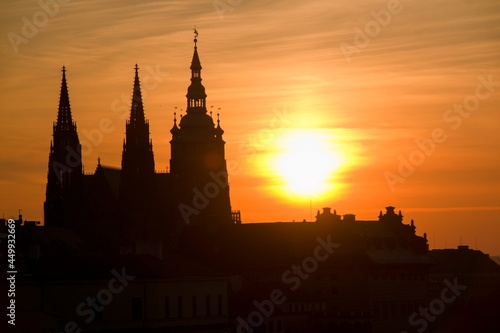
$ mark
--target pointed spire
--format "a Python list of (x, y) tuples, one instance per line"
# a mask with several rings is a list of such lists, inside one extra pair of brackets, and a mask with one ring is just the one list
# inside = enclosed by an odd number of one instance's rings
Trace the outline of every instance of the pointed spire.
[(193, 56), (190, 68), (193, 71), (201, 71), (202, 67), (197, 50), (196, 42), (197, 44), (197, 39), (193, 39), (195, 43)]
[(194, 27), (194, 31), (195, 37), (193, 41), (194, 41), (194, 52), (192, 61), (190, 69), (192, 70), (196, 70), (200, 71), (202, 69), (201, 65), (197, 51), (197, 41), (198, 33), (196, 29)]
[[(175, 136), (179, 131), (180, 130), (178, 126), (177, 127), (176, 112), (174, 112), (174, 124), (171, 130), (170, 129), (171, 134)], [(177, 109), (177, 107), (174, 108)]]
[[(215, 134), (217, 138), (222, 139), (222, 135), (224, 134), (224, 130), (221, 128), (220, 123), (220, 115), (221, 114), (217, 113), (217, 126), (215, 130)], [(219, 110), (220, 112), (220, 107)]]
[(67, 82), (66, 77), (66, 69), (64, 65), (62, 68), (62, 81), (61, 86), (59, 106), (57, 118), (57, 123), (56, 125), (58, 129), (63, 130), (68, 130), (72, 129), (73, 124), (71, 112)]
[(130, 119), (130, 123), (135, 127), (136, 125), (145, 123), (144, 109), (143, 105), (138, 72), (138, 66), (136, 63), (135, 68), (135, 73), (134, 86), (132, 100)]
[(197, 39), (198, 33), (195, 28), (194, 51), (192, 60), (190, 68), (191, 70), (191, 83), (188, 88), (187, 99), (187, 113), (195, 109), (200, 112), (206, 113), (206, 96), (205, 89), (201, 82), (201, 70), (202, 68), (197, 50)]

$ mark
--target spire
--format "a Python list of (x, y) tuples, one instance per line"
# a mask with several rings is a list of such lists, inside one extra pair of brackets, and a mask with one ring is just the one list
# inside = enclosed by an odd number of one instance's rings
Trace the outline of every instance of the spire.
[[(205, 88), (202, 84), (200, 59), (197, 48), (198, 34), (195, 28), (194, 47), (190, 69), (191, 73), (191, 81), (187, 91), (187, 109), (184, 115), (180, 112), (179, 124), (177, 125), (177, 114), (174, 114), (174, 120), (172, 130), (170, 169), (174, 191), (178, 194), (175, 200), (177, 205), (192, 201), (192, 188), (202, 188), (212, 181), (211, 174), (223, 175), (227, 179), (227, 170), (224, 149), (225, 143), (222, 138), (223, 131), (220, 125), (219, 115), (215, 112), (207, 112)], [(176, 218), (184, 219), (184, 222), (203, 225), (208, 225), (218, 223), (232, 223), (232, 219), (229, 192), (229, 186), (223, 186), (216, 197), (211, 200), (201, 213), (194, 216), (186, 216), (185, 212), (181, 210)]]
[[(220, 115), (221, 114), (217, 113), (217, 126), (215, 130), (215, 133), (216, 137), (222, 140), (222, 135), (224, 134), (224, 130), (220, 127)], [(219, 109), (220, 111), (220, 108)]]
[(46, 225), (68, 226), (79, 219), (77, 215), (78, 210), (77, 208), (80, 202), (83, 178), (83, 168), (81, 158), (81, 147), (77, 132), (76, 124), (72, 118), (66, 75), (66, 69), (63, 65), (62, 70), (62, 79), (57, 119), (53, 125), (53, 139), (50, 145), (46, 193), (46, 200), (44, 204), (44, 217)]
[(59, 130), (68, 130), (72, 129), (73, 124), (70, 105), (69, 98), (68, 88), (66, 78), (66, 69), (64, 65), (62, 68), (62, 82), (61, 86), (59, 106), (56, 125)]
[(201, 71), (202, 67), (201, 68), (201, 64), (197, 50), (197, 39), (195, 36), (194, 43), (194, 52), (191, 65), (190, 68), (193, 72), (193, 70)]
[(149, 136), (149, 123), (146, 119), (143, 105), (137, 63), (135, 66), (135, 73), (133, 93), (131, 108), (130, 119), (126, 121), (125, 132), (125, 137), (122, 154), (122, 180), (129, 185), (142, 176), (147, 175), (147, 178), (154, 173), (154, 159), (152, 147), (152, 143)]
[(144, 124), (145, 122), (144, 109), (143, 105), (138, 72), (138, 66), (136, 63), (135, 68), (135, 75), (132, 102), (130, 118), (130, 124), (134, 127), (139, 124)]
[[(171, 134), (175, 136), (179, 131), (179, 127), (177, 125), (176, 112), (174, 112), (174, 124), (171, 130), (170, 129)], [(177, 107), (174, 108), (177, 109)]]
[(204, 113), (206, 113), (206, 96), (205, 89), (201, 82), (201, 70), (202, 68), (197, 50), (197, 41), (198, 33), (196, 29), (194, 29), (195, 36), (194, 41), (194, 51), (192, 60), (190, 68), (191, 70), (191, 83), (188, 88), (187, 99), (187, 113), (195, 109)]

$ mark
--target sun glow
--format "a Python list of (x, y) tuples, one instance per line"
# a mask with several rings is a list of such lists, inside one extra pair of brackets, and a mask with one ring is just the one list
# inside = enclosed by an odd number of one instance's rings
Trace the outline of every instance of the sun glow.
[(332, 191), (336, 188), (335, 179), (336, 174), (344, 162), (343, 156), (328, 134), (319, 130), (295, 130), (284, 133), (277, 142), (278, 153), (272, 158), (272, 170), (280, 180), (280, 192), (284, 192), (289, 197), (296, 199), (319, 197)]

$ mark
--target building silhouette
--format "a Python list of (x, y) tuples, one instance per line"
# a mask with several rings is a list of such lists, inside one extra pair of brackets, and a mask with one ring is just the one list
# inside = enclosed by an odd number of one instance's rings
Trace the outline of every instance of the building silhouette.
[[(104, 246), (113, 251), (130, 252), (142, 251), (151, 252), (161, 256), (162, 249), (175, 243), (175, 236), (179, 228), (187, 224), (204, 224), (209, 225), (234, 223), (229, 196), (229, 186), (224, 149), (223, 130), (217, 113), (217, 126), (207, 111), (205, 89), (201, 82), (201, 66), (195, 37), (193, 58), (191, 64), (191, 83), (188, 88), (186, 113), (177, 124), (176, 113), (171, 131), (171, 156), (169, 173), (159, 173), (155, 171), (153, 145), (143, 104), (139, 76), (139, 69), (136, 64), (130, 115), (126, 122), (122, 156), (121, 169), (102, 165), (99, 158), (97, 168), (93, 174), (84, 174), (82, 170), (81, 147), (78, 137), (76, 125), (72, 118), (65, 67), (63, 71), (59, 107), (56, 121), (53, 128), (53, 139), (50, 148), (46, 196), (44, 207), (45, 225), (50, 226), (65, 227), (77, 230), (84, 238), (92, 240), (98, 248)], [(100, 236), (94, 236), (99, 229)], [(165, 234), (173, 236), (170, 240)]]
[[(177, 202), (184, 221), (188, 224), (231, 224), (232, 220), (229, 196), (229, 187), (224, 148), (224, 142), (222, 136), (224, 132), (220, 126), (219, 114), (217, 114), (217, 124), (216, 128), (212, 118), (207, 113), (205, 89), (201, 82), (201, 65), (196, 44), (198, 39), (194, 38), (194, 52), (191, 64), (191, 82), (187, 92), (187, 104), (186, 115), (182, 117), (178, 127), (175, 119), (172, 129), (170, 171), (175, 187), (179, 190)], [(197, 193), (204, 194), (205, 200), (199, 203), (198, 207), (189, 207), (197, 204), (192, 200)]]
[[(433, 306), (442, 294), (442, 278), (463, 278), (471, 285), (480, 285), (472, 295), (466, 294), (439, 319), (427, 325), (427, 332), (458, 332), (454, 319), (457, 312), (461, 314), (483, 301), (490, 302), (499, 294), (500, 286), (496, 281), (500, 267), (480, 253), (468, 251), (429, 251), (426, 234), (418, 235), (414, 221), (407, 224), (401, 211), (390, 205), (373, 220), (358, 220), (354, 214), (341, 215), (327, 206), (317, 213), (315, 222), (266, 222), (249, 224), (241, 223), (240, 213), (231, 211), (223, 135), (218, 114), (216, 121), (207, 111), (206, 94), (201, 75), (201, 64), (195, 37), (185, 115), (174, 115), (171, 133), (171, 156), (169, 172), (161, 173), (155, 171), (153, 144), (142, 98), (138, 68), (136, 64), (130, 114), (125, 126), (121, 168), (102, 165), (100, 159), (93, 173), (84, 175), (76, 124), (72, 118), (65, 67), (63, 67), (59, 107), (50, 147), (46, 194), (44, 206), (45, 227), (19, 222), (19, 258), (21, 265), (20, 300), (36, 300), (19, 305), (19, 311), (30, 332), (64, 331), (69, 323), (76, 321), (85, 332), (226, 332), (321, 333), (325, 332), (358, 333), (417, 331), (410, 319), (421, 310)], [(136, 277), (114, 303), (101, 297), (100, 305), (107, 305), (85, 324), (73, 307), (90, 295), (104, 295), (109, 287), (109, 272), (123, 268)], [(499, 305), (481, 304), (488, 309), (488, 321), (481, 326), (482, 332), (496, 332), (500, 327), (493, 320)], [(474, 263), (480, 262), (477, 276), (463, 260)]]
[(83, 176), (81, 156), (81, 146), (78, 136), (76, 124), (72, 118), (66, 75), (66, 70), (63, 66), (62, 73), (62, 80), (59, 105), (57, 119), (53, 126), (53, 140), (51, 141), (48, 165), (48, 171), (46, 191), (46, 200), (44, 204), (44, 220), (51, 225), (58, 226), (68, 226), (69, 220), (74, 227), (76, 221), (74, 213), (79, 211), (79, 206), (82, 201), (83, 196)]

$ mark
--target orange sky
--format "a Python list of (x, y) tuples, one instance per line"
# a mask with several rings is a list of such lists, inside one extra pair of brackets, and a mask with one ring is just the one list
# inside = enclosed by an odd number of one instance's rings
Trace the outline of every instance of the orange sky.
[[(380, 210), (391, 204), (402, 210), (407, 224), (413, 218), (419, 234), (427, 231), (430, 247), (455, 247), (460, 243), (500, 256), (500, 56), (500, 3), (495, 0), (437, 0), (273, 1), (237, 0), (145, 1), (7, 0), (0, 14), (2, 33), (0, 140), (0, 210), (8, 217), (15, 217), (20, 207), (26, 219), (42, 221), (49, 146), (58, 104), (62, 65), (66, 66), (73, 118), (77, 123), (80, 139), (90, 141), (85, 133), (94, 133), (103, 119), (111, 120), (111, 130), (84, 152), (85, 172), (94, 172), (99, 156), (104, 165), (119, 166), (126, 118), (129, 112), (135, 63), (139, 63), (146, 115), (149, 120), (157, 170), (166, 170), (169, 163), (169, 144), (174, 108), (185, 109), (185, 95), (189, 80), (194, 25), (199, 32), (199, 52), (203, 68), (202, 77), (214, 113), (220, 112), (230, 173), (232, 208), (241, 210), (243, 222), (309, 220), (320, 207), (330, 206), (340, 214), (353, 213), (360, 219), (376, 219)], [(293, 195), (283, 183), (283, 173), (276, 170), (277, 158), (291, 152), (286, 142), (315, 132), (328, 156), (338, 156), (337, 168), (329, 173), (324, 194)], [(315, 177), (324, 160), (313, 151), (295, 164), (304, 177)], [(310, 149), (305, 146), (286, 156), (295, 158)]]

